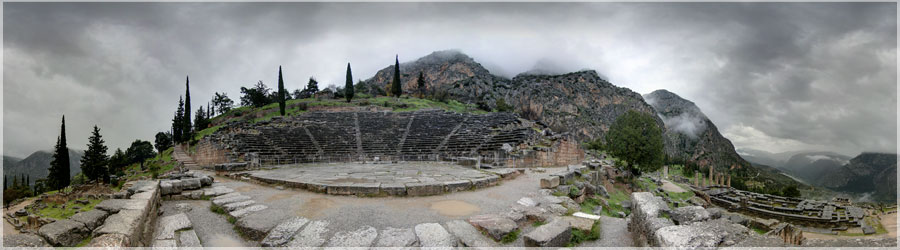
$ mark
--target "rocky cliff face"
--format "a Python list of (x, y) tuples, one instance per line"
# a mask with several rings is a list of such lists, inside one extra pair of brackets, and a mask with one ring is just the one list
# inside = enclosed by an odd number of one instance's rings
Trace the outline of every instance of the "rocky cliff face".
[[(582, 141), (601, 138), (618, 116), (630, 110), (653, 114), (653, 108), (645, 102), (639, 94), (628, 89), (615, 86), (604, 80), (593, 70), (582, 71), (559, 75), (543, 75), (525, 74), (509, 79), (493, 75), (470, 57), (457, 51), (438, 51), (412, 62), (400, 64), (401, 80), (405, 92), (410, 93), (417, 91), (415, 83), (423, 72), (428, 92), (446, 92), (452, 99), (467, 103), (480, 103), (492, 108), (496, 108), (496, 100), (502, 98), (509, 104), (516, 108), (516, 112), (527, 118), (540, 121), (558, 132), (570, 132)], [(377, 72), (375, 76), (365, 81), (365, 84), (384, 88), (392, 79), (393, 66), (389, 66)]]
[(670, 157), (696, 162), (701, 166), (707, 166), (712, 165), (721, 168), (729, 168), (733, 166), (737, 168), (748, 167), (752, 165), (737, 154), (731, 142), (720, 134), (716, 127), (700, 110), (694, 103), (666, 90), (657, 90), (643, 97), (655, 110), (664, 123), (666, 128), (664, 133), (666, 154)]
[(850, 160), (849, 164), (845, 165), (836, 172), (824, 176), (822, 183), (825, 187), (840, 191), (859, 193), (873, 193), (872, 197), (878, 201), (896, 202), (896, 188), (897, 154), (871, 153), (864, 153)]

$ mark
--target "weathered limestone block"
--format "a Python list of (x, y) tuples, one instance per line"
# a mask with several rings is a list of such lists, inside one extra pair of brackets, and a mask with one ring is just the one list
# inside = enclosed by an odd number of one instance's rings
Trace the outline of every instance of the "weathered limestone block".
[(183, 190), (182, 191), (180, 180), (164, 180), (160, 182), (160, 186), (161, 194), (164, 195), (177, 194), (182, 192)]
[(202, 247), (201, 243), (198, 236), (194, 230), (187, 230), (179, 233), (179, 242), (181, 243), (179, 247)]
[(533, 221), (541, 221), (545, 222), (550, 220), (553, 216), (546, 209), (539, 207), (526, 207), (524, 211), (524, 213), (527, 219)]
[(569, 216), (565, 216), (561, 218), (567, 221), (572, 227), (573, 228), (588, 232), (589, 231), (591, 230), (595, 221), (590, 219), (579, 217)]
[(351, 183), (349, 184), (331, 184), (327, 186), (326, 191), (328, 194), (337, 195), (369, 195), (378, 194), (380, 191), (380, 183)]
[(407, 194), (407, 189), (405, 185), (400, 183), (383, 183), (380, 188), (382, 192), (386, 193), (392, 196), (406, 196)]
[(52, 246), (74, 246), (89, 236), (90, 232), (82, 223), (66, 219), (62, 220), (58, 220), (52, 223), (42, 226), (38, 231), (39, 235), (45, 238)]
[(533, 207), (538, 205), (539, 203), (534, 200), (534, 199), (527, 197), (521, 197), (516, 203), (523, 206), (529, 207)]
[(236, 202), (225, 204), (222, 206), (225, 210), (229, 212), (252, 205), (256, 203), (254, 200), (248, 200), (244, 201)]
[(299, 247), (320, 247), (325, 243), (326, 239), (325, 237), (329, 230), (328, 229), (329, 221), (312, 221), (305, 226), (302, 231), (295, 235), (293, 238), (286, 246), (294, 248)]
[(434, 223), (423, 223), (415, 226), (415, 231), (420, 243), (420, 247), (435, 248), (439, 247), (444, 248), (456, 247), (458, 240), (443, 228), (440, 224)]
[(17, 234), (7, 233), (3, 234), (3, 246), (16, 248), (23, 247), (50, 247), (51, 245), (47, 243), (44, 239), (37, 235), (26, 233)]
[(90, 231), (101, 225), (108, 215), (108, 213), (102, 210), (97, 209), (93, 209), (88, 211), (78, 213), (69, 218), (71, 220), (76, 221), (84, 224), (86, 228)]
[(181, 188), (184, 190), (191, 190), (200, 189), (202, 186), (201, 178), (189, 178), (187, 179), (182, 179), (181, 182)]
[(424, 196), (441, 194), (444, 189), (442, 183), (406, 183), (407, 191), (408, 196)]
[(251, 213), (238, 219), (235, 225), (236, 229), (249, 239), (257, 241), (262, 240), (271, 229), (290, 217), (286, 212), (278, 209), (265, 209), (267, 210), (254, 213)]
[(268, 208), (268, 206), (260, 204), (256, 204), (258, 205), (253, 205), (239, 209), (232, 211), (228, 212), (230, 216), (231, 216), (235, 218), (240, 218), (252, 213), (260, 211)]
[(473, 186), (472, 182), (467, 180), (461, 180), (457, 181), (449, 181), (442, 183), (445, 188), (445, 192), (454, 192), (470, 190)]
[(175, 231), (190, 228), (192, 227), (192, 223), (184, 213), (180, 213), (174, 215), (166, 216), (159, 219), (159, 226), (157, 227), (155, 239), (159, 240), (168, 239), (175, 239)]
[(708, 220), (711, 217), (708, 211), (702, 207), (698, 206), (688, 206), (686, 207), (679, 207), (675, 209), (672, 213), (671, 217), (676, 225), (687, 225), (696, 222)]
[(329, 247), (368, 247), (372, 245), (375, 240), (377, 236), (377, 231), (374, 227), (368, 226), (364, 226), (356, 230), (347, 232), (338, 232), (331, 238), (326, 246)]
[(515, 221), (496, 214), (485, 214), (474, 216), (469, 218), (467, 221), (477, 228), (484, 231), (496, 240), (500, 240), (508, 234), (517, 229), (518, 227)]
[(213, 198), (212, 203), (217, 206), (222, 206), (226, 204), (237, 202), (245, 201), (251, 199), (251, 197), (243, 195), (239, 195), (237, 196), (230, 197), (224, 198), (220, 198), (214, 199)]
[(387, 227), (379, 233), (377, 244), (376, 242), (375, 247), (414, 247), (418, 245), (418, 240), (413, 229), (409, 228), (397, 228)]
[(536, 228), (524, 236), (524, 242), (526, 247), (564, 247), (571, 239), (572, 235), (570, 226), (568, 222), (562, 219), (555, 219), (547, 224), (542, 225)]
[(298, 231), (305, 225), (310, 221), (305, 218), (299, 217), (292, 217), (279, 224), (269, 232), (267, 236), (261, 242), (262, 247), (270, 247), (281, 246), (290, 241), (294, 234)]
[(688, 248), (729, 246), (747, 237), (749, 231), (746, 227), (731, 223), (727, 220), (723, 219), (699, 222), (688, 225), (669, 226), (658, 229), (654, 236), (659, 247), (671, 247)]
[(119, 248), (124, 247), (131, 247), (130, 241), (128, 236), (120, 234), (104, 234), (99, 236), (95, 236), (88, 245), (87, 247)]
[(628, 226), (635, 238), (635, 242), (646, 242), (651, 246), (657, 246), (655, 232), (660, 228), (667, 226), (674, 225), (670, 220), (662, 217), (663, 214), (669, 214), (669, 209), (667, 204), (659, 197), (655, 196), (651, 193), (647, 192), (635, 192), (631, 194), (632, 206), (632, 212), (630, 224)]
[(470, 224), (464, 221), (460, 220), (453, 220), (446, 223), (447, 228), (449, 232), (457, 238), (462, 244), (462, 246), (479, 248), (482, 247), (495, 247), (499, 246), (493, 241), (484, 237), (477, 229)]

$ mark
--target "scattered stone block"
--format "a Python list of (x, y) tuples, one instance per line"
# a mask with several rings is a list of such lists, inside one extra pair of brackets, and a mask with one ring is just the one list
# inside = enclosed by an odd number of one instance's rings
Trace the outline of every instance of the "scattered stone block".
[(591, 220), (598, 220), (602, 217), (598, 215), (589, 214), (581, 212), (577, 212), (572, 215), (575, 217), (583, 218)]
[(460, 220), (453, 220), (446, 223), (447, 228), (449, 232), (457, 238), (462, 244), (462, 246), (469, 247), (496, 247), (499, 245), (492, 241), (487, 239), (474, 227), (470, 224), (464, 221)]
[(584, 231), (590, 231), (592, 228), (595, 221), (590, 219), (579, 217), (569, 216), (565, 216), (561, 218), (567, 221), (573, 228), (578, 229)]
[(542, 178), (540, 180), (540, 186), (542, 189), (546, 189), (555, 188), (560, 185), (560, 180), (559, 176), (550, 176), (552, 177)]
[(300, 232), (294, 236), (292, 240), (286, 245), (289, 247), (319, 247), (323, 245), (326, 240), (325, 238), (328, 231), (327, 226), (330, 224), (326, 221), (313, 221), (308, 223), (304, 229)]
[(434, 223), (423, 223), (415, 226), (415, 231), (420, 243), (420, 247), (435, 248), (447, 248), (456, 247), (458, 240), (443, 228), (440, 224)]
[(108, 213), (102, 210), (97, 209), (93, 209), (88, 211), (78, 213), (69, 218), (72, 220), (84, 224), (86, 228), (90, 231), (103, 224), (104, 221), (108, 215)]
[(552, 217), (553, 216), (544, 209), (545, 208), (535, 207), (526, 207), (524, 213), (527, 219), (533, 221), (549, 221)]
[(397, 228), (387, 227), (382, 231), (376, 244), (375, 243), (375, 247), (412, 247), (417, 246), (418, 240), (413, 229), (409, 228)]
[(175, 231), (190, 228), (192, 227), (192, 224), (188, 217), (184, 213), (180, 213), (174, 215), (166, 216), (159, 219), (159, 223), (156, 231), (156, 235), (155, 239), (159, 240), (168, 239), (175, 239)]
[(90, 235), (90, 231), (82, 223), (66, 219), (64, 220), (58, 220), (52, 223), (42, 226), (38, 231), (39, 235), (46, 239), (52, 246), (74, 246)]
[(524, 236), (524, 242), (526, 247), (564, 247), (571, 239), (572, 235), (570, 226), (567, 221), (560, 219), (555, 219), (547, 224), (542, 225), (536, 228)]
[(222, 207), (228, 212), (243, 208), (256, 203), (254, 200), (247, 200), (245, 201), (235, 202), (227, 204), (224, 204)]
[(377, 230), (373, 227), (369, 226), (365, 226), (356, 230), (348, 232), (339, 232), (334, 235), (328, 242), (327, 247), (370, 247), (375, 240), (377, 236)]
[(199, 238), (194, 230), (187, 230), (179, 233), (179, 242), (182, 244), (178, 247), (202, 247)]
[(3, 234), (3, 246), (10, 248), (38, 247), (50, 247), (51, 245), (47, 243), (44, 239), (39, 236), (33, 234), (27, 233), (16, 234), (8, 233)]
[(93, 238), (87, 247), (92, 247), (115, 248), (128, 247), (132, 246), (130, 240), (126, 235), (118, 234), (104, 234), (102, 235), (93, 237)]
[(235, 218), (240, 218), (245, 216), (254, 212), (260, 211), (269, 208), (265, 205), (257, 204), (258, 205), (254, 205), (239, 209), (229, 212), (229, 215)]
[(534, 207), (538, 205), (539, 203), (528, 197), (521, 197), (516, 203), (523, 206), (530, 207)]
[(696, 222), (708, 220), (711, 217), (708, 211), (702, 207), (698, 206), (688, 206), (686, 207), (679, 207), (675, 209), (672, 213), (671, 217), (676, 225), (687, 225)]
[(271, 229), (290, 217), (286, 212), (278, 209), (267, 209), (262, 212), (252, 213), (242, 217), (235, 222), (235, 228), (241, 232), (245, 237), (251, 240), (258, 241), (262, 240)]
[(469, 218), (467, 221), (477, 228), (484, 231), (493, 238), (498, 241), (510, 233), (518, 228), (516, 222), (512, 220), (496, 214), (485, 214), (474, 216)]
[(251, 197), (243, 195), (240, 195), (236, 196), (220, 199), (218, 198), (213, 200), (212, 202), (214, 205), (221, 206), (231, 203), (244, 201), (252, 199), (251, 198)]
[(305, 218), (301, 217), (292, 217), (279, 224), (269, 232), (267, 236), (260, 242), (262, 247), (272, 247), (281, 246), (290, 241), (294, 234), (298, 231), (305, 225), (310, 221)]

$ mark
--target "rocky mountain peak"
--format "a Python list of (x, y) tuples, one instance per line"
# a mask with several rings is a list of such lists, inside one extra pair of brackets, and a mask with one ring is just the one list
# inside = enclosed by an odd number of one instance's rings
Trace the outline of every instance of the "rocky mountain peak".
[(655, 108), (659, 114), (668, 117), (672, 117), (679, 116), (686, 113), (703, 119), (707, 119), (706, 117), (694, 103), (681, 97), (676, 94), (664, 89), (659, 89), (643, 96), (646, 102)]

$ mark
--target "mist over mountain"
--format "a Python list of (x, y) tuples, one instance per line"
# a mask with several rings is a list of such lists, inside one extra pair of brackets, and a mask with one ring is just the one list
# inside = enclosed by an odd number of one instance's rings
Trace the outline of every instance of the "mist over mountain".
[[(23, 175), (29, 176), (30, 184), (39, 179), (45, 178), (49, 173), (50, 163), (52, 160), (52, 151), (42, 151), (35, 152), (23, 159), (16, 161), (17, 157), (4, 156), (4, 162), (3, 171), (4, 175), (10, 178), (14, 176)], [(71, 178), (81, 172), (80, 161), (85, 151), (69, 148), (70, 176)]]
[(861, 194), (869, 194), (874, 201), (887, 202), (897, 202), (897, 155), (885, 153), (863, 153), (849, 160), (849, 163), (837, 169), (832, 173), (823, 175), (822, 185), (833, 190)]
[(647, 103), (653, 106), (659, 116), (665, 124), (665, 150), (668, 156), (696, 162), (702, 166), (709, 165), (718, 166), (722, 168), (729, 168), (733, 166), (738, 168), (751, 166), (752, 165), (737, 154), (731, 141), (721, 135), (717, 128), (693, 102), (682, 98), (675, 93), (662, 89), (643, 96)]

